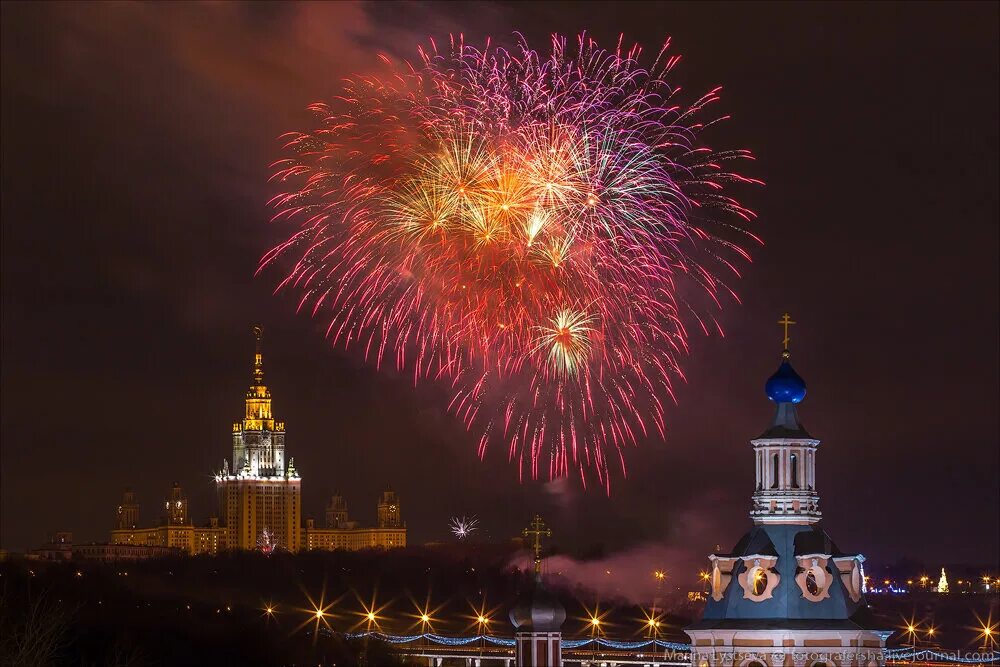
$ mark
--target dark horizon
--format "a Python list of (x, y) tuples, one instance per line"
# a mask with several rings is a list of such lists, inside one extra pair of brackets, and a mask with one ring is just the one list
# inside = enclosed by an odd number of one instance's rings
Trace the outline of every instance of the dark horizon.
[[(810, 388), (798, 414), (821, 443), (816, 471), (825, 525), (841, 547), (887, 563), (907, 556), (933, 564), (1000, 562), (1000, 431), (998, 427), (998, 65), (996, 4), (667, 4), (538, 4), (122, 5), (5, 3), (3, 11), (3, 328), (0, 546), (13, 551), (36, 547), (56, 530), (72, 530), (77, 541), (106, 541), (123, 487), (134, 488), (147, 526), (174, 479), (186, 488), (196, 523), (216, 514), (211, 475), (231, 453), (230, 424), (240, 416), (253, 353), (252, 324), (264, 325), (264, 372), (303, 482), (303, 516), (321, 517), (326, 498), (338, 488), (362, 524), (374, 522), (376, 496), (389, 483), (399, 492), (411, 544), (446, 538), (450, 516), (478, 514), (483, 533), (498, 541), (520, 533), (535, 512), (545, 517), (564, 551), (645, 554), (689, 569), (719, 544), (728, 548), (746, 530), (754, 464), (750, 444), (773, 416), (762, 385), (779, 363), (781, 313), (791, 312), (793, 363)], [(744, 193), (764, 242), (735, 288), (743, 304), (728, 303), (720, 315), (726, 337), (695, 337), (676, 405), (669, 407), (667, 443), (651, 440), (628, 452), (629, 479), (614, 478), (610, 499), (598, 489), (580, 492), (578, 481), (521, 484), (502, 451), (477, 460), (476, 441), (447, 410), (445, 390), (363, 364), (353, 351), (332, 350), (323, 337), (325, 322), (295, 314), (295, 297), (272, 295), (274, 276), (253, 277), (258, 258), (284, 231), (268, 224), (269, 164), (282, 156), (279, 134), (309, 124), (305, 105), (334, 95), (340, 76), (370, 68), (377, 51), (410, 58), (428, 37), (463, 31), (467, 42), (521, 31), (539, 49), (552, 31), (572, 36), (584, 28), (608, 45), (621, 33), (654, 52), (669, 34), (683, 59), (676, 73), (692, 95), (723, 85), (721, 109), (734, 117), (710, 138), (721, 146), (748, 146), (758, 157), (750, 172), (768, 185)]]

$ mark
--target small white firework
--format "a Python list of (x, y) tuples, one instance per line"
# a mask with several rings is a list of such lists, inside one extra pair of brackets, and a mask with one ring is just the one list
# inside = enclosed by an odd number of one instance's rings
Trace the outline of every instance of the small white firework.
[(479, 521), (475, 516), (469, 517), (464, 516), (458, 517), (453, 517), (450, 522), (450, 529), (453, 535), (461, 540), (467, 537), (477, 530)]

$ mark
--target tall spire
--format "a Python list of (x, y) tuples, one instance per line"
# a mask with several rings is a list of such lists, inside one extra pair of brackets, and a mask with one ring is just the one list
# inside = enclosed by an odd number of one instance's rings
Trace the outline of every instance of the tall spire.
[(276, 425), (273, 419), (271, 408), (271, 395), (269, 389), (264, 383), (261, 344), (263, 329), (260, 325), (256, 325), (251, 329), (255, 339), (255, 351), (252, 369), (251, 383), (246, 394), (246, 407), (245, 418), (242, 424), (233, 428), (247, 431), (271, 430), (283, 431), (283, 425)]
[(253, 386), (259, 386), (263, 384), (263, 376), (262, 359), (261, 344), (263, 329), (260, 325), (253, 325), (252, 332), (255, 338), (255, 353), (252, 376), (253, 378)]

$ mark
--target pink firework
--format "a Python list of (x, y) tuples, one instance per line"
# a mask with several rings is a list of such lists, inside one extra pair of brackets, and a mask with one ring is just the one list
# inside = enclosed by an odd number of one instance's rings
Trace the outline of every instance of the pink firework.
[(543, 56), (521, 40), (514, 49), (470, 47), (454, 37), (446, 50), (420, 50), (421, 58), (385, 79), (356, 76), (332, 103), (311, 105), (319, 121), (315, 130), (287, 135), (288, 158), (275, 163), (274, 180), (288, 189), (272, 199), (276, 220), (293, 222), (291, 236), (263, 256), (260, 270), (276, 262), (288, 272), (277, 288), (300, 291), (300, 308), (327, 319), (329, 339), (380, 365), (387, 356), (415, 379), (446, 382), (455, 392), (449, 408), (477, 433), (479, 456), (500, 441), (523, 475), (561, 477), (577, 471), (585, 485), (591, 470), (605, 489), (610, 489), (609, 460), (625, 473), (625, 450), (645, 437), (666, 435), (665, 410), (688, 349), (689, 330), (721, 330), (710, 312), (735, 295), (723, 279), (738, 276), (737, 263), (750, 260), (744, 242), (757, 239), (744, 229), (755, 216), (729, 193), (734, 185), (760, 182), (737, 174), (729, 165), (752, 157), (746, 150), (714, 151), (702, 142), (702, 133), (722, 118), (702, 118), (718, 97), (718, 88), (686, 105), (666, 78), (680, 58), (668, 55), (666, 43), (648, 68), (641, 66), (641, 48), (604, 50), (582, 34), (571, 51), (565, 38), (554, 36), (550, 54)]

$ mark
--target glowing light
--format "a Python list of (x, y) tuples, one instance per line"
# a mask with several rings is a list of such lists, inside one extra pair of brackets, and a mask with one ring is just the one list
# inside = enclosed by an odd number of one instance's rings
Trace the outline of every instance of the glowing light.
[(449, 526), (452, 534), (461, 540), (465, 539), (478, 529), (478, 520), (475, 516), (471, 517), (460, 516), (462, 517), (453, 517), (450, 522)]
[(316, 129), (287, 135), (288, 157), (275, 163), (273, 179), (283, 190), (272, 199), (276, 220), (294, 224), (286, 239), (260, 258), (260, 271), (286, 270), (278, 288), (300, 291), (300, 308), (328, 321), (327, 335), (336, 346), (352, 347), (378, 367), (387, 359), (413, 373), (413, 382), (438, 380), (452, 388), (451, 412), (476, 434), (481, 458), (498, 441), (525, 476), (593, 478), (608, 491), (612, 466), (624, 471), (627, 448), (650, 436), (666, 437), (666, 414), (692, 332), (722, 331), (713, 313), (704, 312), (735, 296), (727, 284), (750, 258), (745, 246), (759, 241), (745, 230), (755, 216), (734, 198), (733, 188), (758, 182), (738, 174), (730, 165), (753, 157), (745, 150), (713, 152), (700, 138), (719, 118), (708, 116), (719, 90), (686, 102), (668, 78), (679, 57), (664, 55), (645, 65), (639, 62), (640, 49), (606, 51), (582, 34), (576, 43), (555, 35), (550, 56), (535, 52), (523, 41), (510, 49), (477, 49), (456, 38), (447, 50), (423, 49), (422, 59), (381, 80), (366, 75), (352, 78), (334, 103), (311, 105), (318, 118)]
[(429, 616), (426, 614), (421, 614), (420, 619), (423, 623), (427, 623), (431, 620)]

